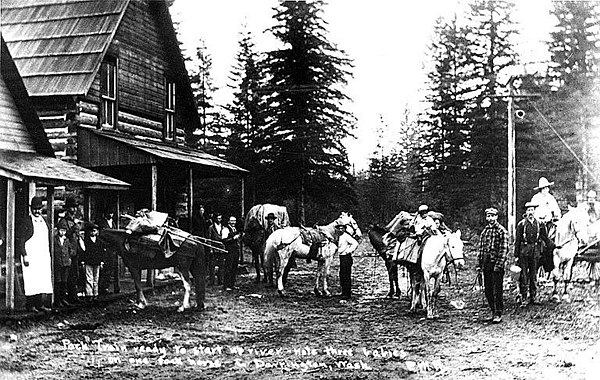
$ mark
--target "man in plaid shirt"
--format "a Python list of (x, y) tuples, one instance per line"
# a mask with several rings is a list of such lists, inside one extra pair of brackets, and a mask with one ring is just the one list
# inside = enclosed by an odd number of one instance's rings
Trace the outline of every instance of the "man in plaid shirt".
[(503, 287), (504, 267), (508, 254), (508, 233), (506, 229), (498, 223), (498, 210), (494, 208), (489, 208), (485, 210), (487, 224), (481, 234), (480, 238), (478, 264), (477, 271), (483, 271), (485, 295), (492, 312), (492, 317), (487, 320), (493, 323), (499, 323), (502, 321), (503, 303)]

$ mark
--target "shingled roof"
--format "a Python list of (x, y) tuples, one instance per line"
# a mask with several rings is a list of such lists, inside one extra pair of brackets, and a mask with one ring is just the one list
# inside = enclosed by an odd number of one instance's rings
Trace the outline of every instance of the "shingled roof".
[(2, 34), (17, 66), (30, 96), (61, 95), (85, 95), (89, 88), (122, 18), (130, 0), (2, 0)]

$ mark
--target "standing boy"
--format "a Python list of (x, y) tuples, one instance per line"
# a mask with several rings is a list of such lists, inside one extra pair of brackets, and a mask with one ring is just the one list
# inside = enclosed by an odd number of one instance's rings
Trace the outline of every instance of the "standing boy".
[(485, 212), (487, 224), (483, 230), (480, 237), (478, 263), (477, 271), (483, 270), (483, 274), (485, 295), (492, 312), (492, 316), (487, 321), (494, 323), (499, 323), (502, 321), (503, 305), (503, 289), (504, 267), (508, 253), (508, 233), (506, 229), (498, 223), (498, 210), (494, 208), (487, 208)]
[(57, 233), (54, 237), (54, 272), (55, 294), (55, 305), (59, 307), (70, 306), (70, 305), (67, 299), (67, 283), (72, 262), (76, 255), (76, 250), (66, 235), (68, 228), (67, 223), (63, 220), (57, 225)]
[(96, 300), (98, 296), (98, 285), (100, 269), (104, 263), (106, 250), (104, 246), (98, 238), (99, 230), (98, 224), (90, 223), (86, 227), (85, 239), (79, 244), (82, 251), (82, 262), (85, 267), (86, 284), (85, 288), (85, 292), (87, 300)]

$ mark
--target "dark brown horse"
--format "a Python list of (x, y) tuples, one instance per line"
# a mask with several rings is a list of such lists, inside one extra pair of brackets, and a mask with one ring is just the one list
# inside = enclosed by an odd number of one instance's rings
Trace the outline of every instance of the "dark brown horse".
[[(384, 260), (388, 274), (390, 286), (390, 290), (388, 293), (388, 297), (399, 297), (401, 293), (399, 288), (398, 279), (398, 267), (401, 266), (407, 268), (409, 275), (411, 287), (411, 291), (419, 293), (423, 272), (419, 264), (413, 263), (405, 260), (395, 261), (388, 254), (390, 248), (385, 242), (384, 236), (387, 232), (387, 230), (379, 226), (375, 225), (368, 232), (369, 239), (373, 247), (379, 256)], [(397, 239), (395, 238), (390, 239), (396, 244)]]
[(179, 312), (192, 308), (189, 301), (191, 288), (190, 273), (194, 280), (196, 295), (196, 308), (200, 310), (204, 309), (205, 293), (205, 254), (203, 246), (194, 241), (194, 237), (184, 240), (171, 256), (167, 258), (164, 252), (160, 248), (157, 242), (149, 241), (147, 235), (142, 235), (125, 230), (105, 229), (100, 233), (100, 240), (116, 250), (129, 270), (133, 278), (137, 295), (136, 307), (142, 309), (148, 304), (141, 286), (141, 269), (160, 269), (174, 267), (180, 275), (185, 291), (183, 301), (178, 309)]
[[(244, 231), (243, 242), (246, 246), (250, 248), (256, 273), (255, 283), (260, 283), (261, 277), (261, 270), (265, 274), (263, 280), (265, 283), (268, 279), (267, 272), (264, 268), (264, 262), (263, 255), (266, 239), (266, 231), (256, 217), (250, 217)], [(273, 281), (272, 274), (271, 272), (270, 282), (272, 285)]]

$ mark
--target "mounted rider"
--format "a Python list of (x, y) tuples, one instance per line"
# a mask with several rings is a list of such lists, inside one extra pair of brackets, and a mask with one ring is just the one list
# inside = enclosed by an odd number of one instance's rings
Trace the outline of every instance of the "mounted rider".
[(554, 182), (550, 182), (544, 177), (539, 177), (538, 186), (533, 189), (538, 191), (531, 199), (530, 203), (538, 205), (533, 215), (541, 222), (545, 223), (548, 233), (554, 229), (554, 223), (561, 218), (561, 210), (554, 196), (549, 191), (550, 186), (554, 185)]
[[(439, 233), (438, 223), (436, 223), (436, 220), (432, 217), (432, 213), (427, 205), (424, 204), (419, 206), (418, 211), (413, 220), (414, 232), (415, 236), (421, 245), (429, 236), (434, 235)], [(438, 218), (439, 222), (441, 226), (441, 220), (442, 219)], [(436, 217), (437, 214), (441, 215), (442, 214), (436, 213)]]

